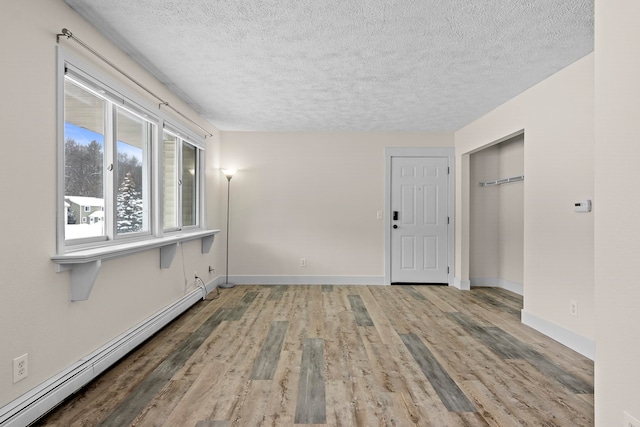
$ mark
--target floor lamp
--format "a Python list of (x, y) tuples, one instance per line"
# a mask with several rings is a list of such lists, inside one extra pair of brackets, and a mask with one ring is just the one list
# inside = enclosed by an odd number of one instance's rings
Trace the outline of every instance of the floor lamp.
[(228, 181), (227, 196), (228, 196), (227, 205), (226, 231), (226, 261), (225, 280), (224, 284), (219, 285), (219, 287), (225, 289), (229, 288), (233, 288), (236, 284), (229, 283), (228, 279), (229, 265), (229, 225), (230, 203), (230, 182), (232, 178), (237, 171), (235, 170), (223, 169), (222, 172)]

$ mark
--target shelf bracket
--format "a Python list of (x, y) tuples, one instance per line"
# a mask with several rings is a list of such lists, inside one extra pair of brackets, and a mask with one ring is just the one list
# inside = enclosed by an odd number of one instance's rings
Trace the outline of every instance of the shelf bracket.
[(160, 268), (165, 269), (171, 268), (170, 267), (179, 245), (179, 242), (168, 245), (160, 247)]
[(95, 261), (84, 263), (74, 264), (71, 270), (71, 301), (83, 301), (88, 300), (102, 264), (101, 260), (95, 260)]
[(202, 254), (204, 254), (209, 253), (211, 249), (214, 242), (215, 236), (215, 234), (211, 234), (213, 235), (203, 237), (201, 240), (202, 242)]

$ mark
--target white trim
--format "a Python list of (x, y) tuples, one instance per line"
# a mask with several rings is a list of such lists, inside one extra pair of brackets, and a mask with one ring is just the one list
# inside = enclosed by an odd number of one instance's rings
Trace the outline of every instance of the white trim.
[(118, 361), (128, 353), (162, 328), (175, 318), (216, 288), (218, 279), (194, 290), (173, 303), (167, 306), (139, 324), (130, 329), (92, 353), (84, 357), (70, 367), (55, 375), (5, 406), (0, 408), (0, 426), (5, 427), (20, 427), (30, 424), (45, 414)]
[(452, 286), (458, 289), (467, 291), (470, 290), (470, 280), (463, 280), (458, 277), (454, 277), (454, 281)]
[(245, 276), (229, 276), (229, 282), (241, 285), (250, 284), (273, 285), (385, 285), (383, 276), (291, 276), (255, 276), (247, 275)]
[(519, 295), (524, 295), (523, 293), (524, 289), (523, 284), (499, 278), (470, 278), (470, 283), (472, 287), (494, 287), (506, 289)]
[(595, 341), (582, 336), (574, 332), (550, 322), (522, 309), (521, 314), (521, 319), (522, 323), (536, 330), (592, 360), (595, 360), (595, 350), (596, 348)]
[(448, 179), (448, 215), (450, 219), (448, 230), (448, 261), (449, 271), (447, 283), (455, 286), (454, 282), (455, 258), (455, 147), (385, 147), (385, 173), (384, 204), (385, 208), (384, 221), (385, 234), (384, 239), (384, 247), (385, 267), (384, 284), (391, 284), (391, 278), (391, 165), (392, 157), (446, 157), (448, 161), (449, 172)]

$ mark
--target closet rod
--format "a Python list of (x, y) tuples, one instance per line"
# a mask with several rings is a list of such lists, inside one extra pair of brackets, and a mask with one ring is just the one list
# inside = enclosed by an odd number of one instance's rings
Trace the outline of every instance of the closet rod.
[(499, 185), (508, 183), (524, 181), (524, 175), (520, 175), (522, 176), (518, 176), (512, 177), (499, 179), (491, 181), (481, 182), (480, 181), (480, 186), (483, 187), (491, 186), (495, 185)]
[(64, 36), (68, 39), (72, 39), (118, 72), (159, 101), (159, 108), (164, 106), (172, 110), (177, 114), (200, 129), (205, 133), (205, 138), (213, 136), (213, 134), (201, 126), (196, 122), (171, 105), (166, 101), (139, 82), (134, 78), (121, 69), (112, 62), (81, 40), (75, 36), (67, 29), (63, 28), (60, 33), (56, 35), (57, 41), (59, 44), (60, 37)]

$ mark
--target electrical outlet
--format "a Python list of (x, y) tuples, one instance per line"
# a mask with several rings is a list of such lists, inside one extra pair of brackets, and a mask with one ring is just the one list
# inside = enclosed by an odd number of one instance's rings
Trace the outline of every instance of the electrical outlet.
[(13, 382), (14, 384), (22, 380), (28, 376), (28, 353), (27, 353), (14, 359), (13, 360)]
[[(578, 314), (578, 304), (576, 300), (570, 300), (570, 314), (574, 316), (577, 316)], [(638, 427), (640, 427), (639, 425)]]
[(640, 427), (640, 421), (625, 411), (624, 414), (624, 422), (623, 426), (626, 427)]
[(307, 265), (307, 263), (306, 258), (301, 258), (300, 261), (300, 266), (302, 267), (306, 267)]

